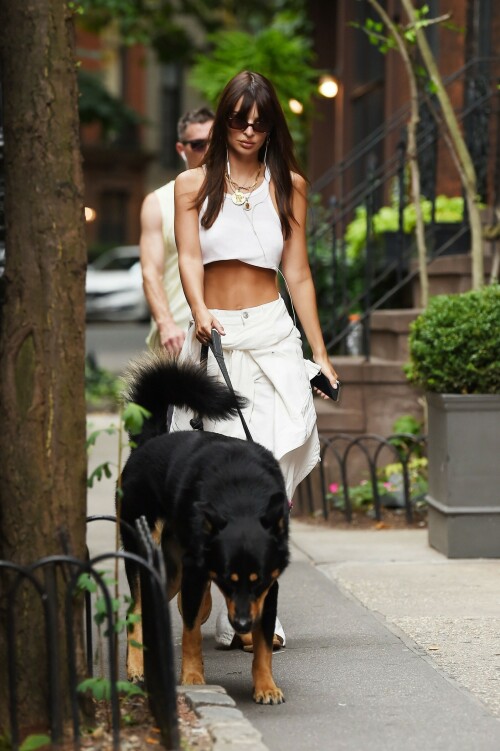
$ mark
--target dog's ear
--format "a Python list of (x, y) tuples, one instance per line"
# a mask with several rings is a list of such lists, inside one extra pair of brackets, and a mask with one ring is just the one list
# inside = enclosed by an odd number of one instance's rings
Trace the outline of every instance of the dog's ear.
[(204, 517), (203, 527), (205, 531), (211, 534), (216, 534), (226, 528), (227, 522), (211, 504), (206, 503), (200, 506), (200, 509)]
[(260, 518), (260, 522), (265, 529), (277, 529), (282, 530), (285, 526), (285, 521), (288, 507), (288, 503), (285, 494), (281, 491), (272, 494), (269, 500), (267, 510)]

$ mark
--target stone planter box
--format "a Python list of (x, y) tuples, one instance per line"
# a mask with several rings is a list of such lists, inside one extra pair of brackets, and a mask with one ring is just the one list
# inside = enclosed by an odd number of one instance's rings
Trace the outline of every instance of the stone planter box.
[(500, 558), (500, 395), (455, 395), (427, 394), (428, 423), (429, 491), (427, 498), (429, 505), (429, 544), (449, 558)]

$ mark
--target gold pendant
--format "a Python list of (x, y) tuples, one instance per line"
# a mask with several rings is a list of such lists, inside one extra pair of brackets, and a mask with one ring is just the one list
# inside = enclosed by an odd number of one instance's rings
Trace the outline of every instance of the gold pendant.
[(232, 196), (232, 200), (234, 204), (240, 206), (245, 203), (246, 199), (245, 195), (239, 191), (235, 191)]

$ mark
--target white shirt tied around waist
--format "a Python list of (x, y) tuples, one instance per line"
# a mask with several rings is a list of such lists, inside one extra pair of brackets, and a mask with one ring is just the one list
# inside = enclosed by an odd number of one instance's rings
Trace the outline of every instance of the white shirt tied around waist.
[(272, 201), (269, 188), (270, 176), (269, 168), (266, 168), (264, 180), (260, 186), (249, 195), (250, 210), (246, 210), (243, 205), (237, 205), (232, 202), (232, 194), (226, 194), (219, 214), (210, 228), (206, 229), (200, 224), (207, 206), (207, 199), (203, 204), (200, 216), (199, 233), (203, 264), (225, 260), (238, 260), (248, 264), (264, 268), (278, 269), (283, 251), (283, 238), (280, 219)]
[[(300, 455), (300, 466), (294, 469), (295, 487), (319, 460), (319, 441), (317, 436), (315, 411), (307, 366), (303, 358), (300, 334), (294, 325), (281, 297), (275, 301), (257, 307), (240, 310), (213, 310), (214, 314), (223, 326), (226, 333), (221, 337), (225, 361), (234, 389), (248, 399), (248, 404), (243, 413), (246, 421), (250, 425), (254, 398), (254, 382), (252, 376), (255, 362), (271, 383), (275, 390), (272, 409), (274, 410), (273, 435), (251, 436), (258, 442), (270, 449), (278, 460), (307, 443), (306, 453)], [(239, 416), (222, 423), (204, 419), (204, 429), (241, 438), (245, 437)], [(181, 354), (182, 359), (198, 362), (200, 357), (200, 343), (195, 339), (194, 326), (191, 326)], [(174, 408), (171, 431), (189, 430), (192, 413), (186, 410)], [(219, 367), (213, 356), (209, 353), (207, 372), (223, 380)], [(318, 372), (319, 367), (310, 363)]]

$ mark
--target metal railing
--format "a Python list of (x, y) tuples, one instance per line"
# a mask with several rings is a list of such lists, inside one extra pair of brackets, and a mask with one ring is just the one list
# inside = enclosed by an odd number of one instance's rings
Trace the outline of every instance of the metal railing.
[[(328, 352), (343, 354), (347, 352), (346, 340), (350, 330), (349, 313), (359, 312), (363, 331), (362, 353), (368, 359), (370, 355), (370, 317), (373, 312), (384, 307), (412, 307), (409, 284), (418, 274), (418, 268), (412, 261), (416, 256), (416, 244), (413, 236), (404, 232), (403, 219), (405, 207), (411, 202), (407, 184), (409, 161), (407, 153), (405, 124), (409, 116), (409, 106), (400, 109), (386, 125), (382, 126), (313, 184), (312, 192), (332, 190), (326, 209), (312, 205), (309, 217), (309, 249), (311, 266), (318, 290), (318, 303)], [(464, 104), (457, 114), (476, 168), (479, 194), (482, 200), (493, 206), (500, 202), (500, 92), (498, 85), (500, 74), (500, 58), (473, 59), (445, 81), (447, 86), (463, 80)], [(435, 98), (423, 92), (420, 97), (420, 123), (417, 136), (417, 155), (420, 165), (422, 194), (430, 203), (431, 221), (426, 227), (428, 263), (443, 255), (455, 252), (459, 242), (468, 250), (469, 232), (467, 212), (464, 208), (462, 222), (452, 225), (453, 233), (442, 239), (436, 221), (436, 191), (442, 133), (440, 111)], [(366, 238), (361, 256), (355, 261), (347, 257), (346, 231), (358, 207), (365, 207)], [(392, 246), (384, 246), (374, 233), (374, 216), (382, 205), (391, 205), (397, 214), (397, 227), (391, 235)], [(390, 140), (397, 140), (397, 148), (384, 162), (378, 162), (376, 155)], [(355, 179), (358, 173), (365, 175), (362, 180)]]
[(414, 520), (416, 503), (422, 500), (419, 494), (412, 493), (410, 470), (412, 460), (424, 454), (427, 440), (423, 435), (417, 436), (407, 433), (395, 433), (386, 438), (375, 434), (365, 434), (357, 436), (341, 433), (327, 437), (320, 434), (321, 452), (321, 461), (309, 476), (300, 485), (298, 491), (298, 504), (300, 513), (309, 515), (319, 511), (326, 521), (333, 510), (331, 484), (334, 479), (335, 484), (341, 492), (341, 501), (340, 508), (347, 522), (353, 522), (353, 505), (352, 498), (354, 485), (349, 467), (357, 451), (358, 474), (361, 456), (367, 483), (371, 492), (374, 518), (378, 521), (383, 520), (384, 505), (380, 487), (381, 482), (379, 476), (381, 469), (389, 464), (400, 466), (401, 485), (399, 492), (401, 502), (399, 506), (405, 513), (406, 520), (410, 525)]
[[(64, 737), (64, 721), (61, 696), (68, 692), (70, 704), (73, 748), (79, 749), (82, 723), (78, 687), (84, 679), (93, 677), (93, 606), (90, 590), (84, 592), (84, 632), (86, 676), (79, 675), (75, 619), (79, 608), (77, 595), (83, 593), (78, 581), (83, 573), (94, 581), (105, 625), (103, 648), (106, 644), (106, 664), (109, 677), (109, 700), (113, 749), (120, 749), (120, 708), (117, 684), (119, 673), (117, 661), (117, 614), (116, 605), (100, 568), (105, 561), (134, 561), (140, 573), (145, 680), (151, 712), (160, 731), (163, 745), (171, 751), (177, 751), (180, 747), (177, 719), (177, 701), (170, 617), (167, 596), (167, 583), (163, 555), (152, 539), (145, 518), (136, 522), (136, 530), (126, 525), (137, 538), (141, 555), (120, 551), (101, 554), (85, 561), (66, 555), (53, 555), (39, 560), (28, 566), (21, 566), (12, 562), (0, 561), (0, 575), (2, 582), (1, 599), (7, 615), (7, 665), (0, 667), (5, 672), (8, 685), (11, 748), (16, 751), (21, 744), (18, 707), (18, 646), (16, 642), (16, 630), (18, 598), (26, 585), (33, 587), (42, 608), (47, 657), (49, 731), (52, 745), (62, 744)], [(67, 685), (62, 681), (59, 669), (64, 652), (67, 663)], [(92, 516), (87, 521), (117, 521), (113, 516)], [(62, 634), (58, 619), (62, 616), (64, 625)]]

